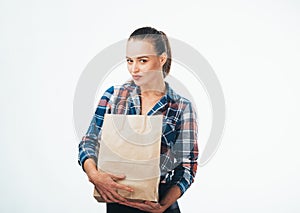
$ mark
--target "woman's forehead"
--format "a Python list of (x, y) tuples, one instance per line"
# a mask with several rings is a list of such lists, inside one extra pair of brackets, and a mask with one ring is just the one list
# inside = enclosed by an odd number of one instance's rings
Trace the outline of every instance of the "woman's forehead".
[(145, 40), (138, 40), (132, 39), (127, 42), (126, 52), (126, 56), (129, 57), (137, 57), (145, 55), (157, 55), (154, 49), (154, 47), (149, 41)]

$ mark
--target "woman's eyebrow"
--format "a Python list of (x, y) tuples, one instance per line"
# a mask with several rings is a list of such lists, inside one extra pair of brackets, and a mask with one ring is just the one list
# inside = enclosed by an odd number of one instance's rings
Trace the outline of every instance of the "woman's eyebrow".
[(143, 56), (132, 57), (126, 56), (127, 59), (134, 58), (140, 59), (141, 58), (149, 58), (150, 55), (141, 55)]
[(144, 58), (149, 58), (149, 56), (141, 56), (137, 57), (137, 59)]

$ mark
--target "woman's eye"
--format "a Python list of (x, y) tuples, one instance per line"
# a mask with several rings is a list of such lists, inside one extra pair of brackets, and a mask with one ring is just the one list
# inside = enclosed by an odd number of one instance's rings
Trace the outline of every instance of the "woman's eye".
[(130, 59), (127, 59), (128, 64), (129, 63), (130, 63), (134, 62)]
[(143, 63), (147, 62), (147, 60), (145, 59), (141, 59), (140, 62)]

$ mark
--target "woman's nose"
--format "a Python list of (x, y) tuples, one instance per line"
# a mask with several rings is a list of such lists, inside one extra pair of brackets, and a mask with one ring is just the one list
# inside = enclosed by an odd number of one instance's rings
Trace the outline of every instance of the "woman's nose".
[(133, 63), (131, 67), (131, 72), (134, 73), (138, 72), (139, 71), (139, 67), (138, 67), (137, 63)]

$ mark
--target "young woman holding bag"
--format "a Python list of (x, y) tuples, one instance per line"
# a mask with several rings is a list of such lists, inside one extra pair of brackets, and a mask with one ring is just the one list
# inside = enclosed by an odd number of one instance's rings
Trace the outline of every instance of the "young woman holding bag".
[[(197, 136), (198, 129), (197, 125), (196, 114), (191, 102), (185, 98), (175, 93), (175, 92), (164, 79), (169, 74), (172, 62), (170, 45), (167, 36), (162, 32), (150, 27), (144, 27), (136, 30), (131, 34), (127, 42), (126, 52), (127, 66), (132, 78), (121, 86), (108, 88), (99, 102), (98, 106), (89, 128), (79, 145), (79, 163), (83, 168), (89, 179), (95, 186), (100, 194), (107, 204), (107, 213), (140, 213), (144, 212), (161, 213), (176, 213), (180, 212), (177, 201), (189, 187), (194, 180), (197, 168), (197, 159), (198, 155)], [(103, 118), (106, 113), (116, 114), (141, 115), (149, 115), (164, 114), (161, 142), (161, 151), (160, 166), (161, 174), (159, 188), (159, 202), (157, 203), (146, 201), (142, 203), (130, 201), (117, 194), (116, 189), (121, 189), (129, 191), (134, 191), (127, 186), (119, 184), (115, 181), (124, 179), (126, 175), (118, 175), (99, 172), (96, 165), (99, 146), (98, 139), (101, 134), (101, 129), (103, 122)]]

